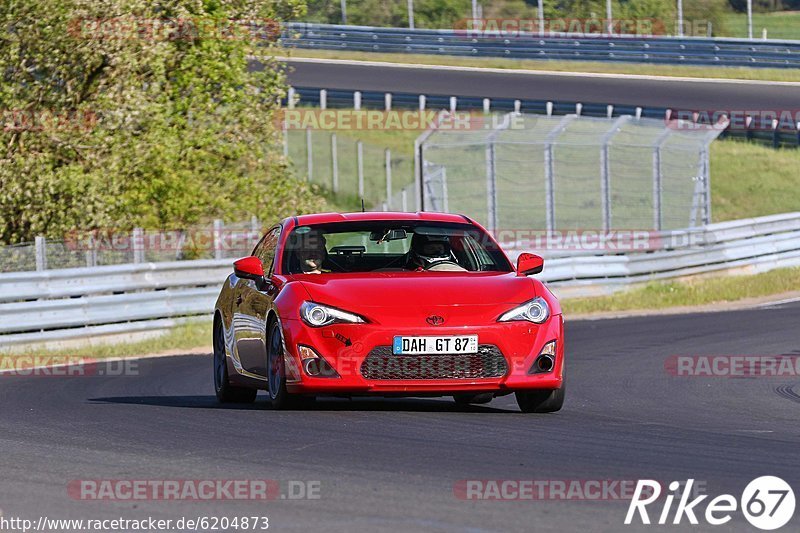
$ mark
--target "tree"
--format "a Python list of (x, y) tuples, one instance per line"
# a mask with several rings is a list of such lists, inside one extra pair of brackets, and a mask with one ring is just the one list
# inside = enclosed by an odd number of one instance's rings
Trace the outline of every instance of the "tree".
[(181, 228), (216, 217), (244, 220), (254, 213), (263, 219), (273, 219), (291, 213), (320, 209), (322, 201), (306, 185), (293, 179), (279, 148), (281, 139), (272, 122), (285, 88), (284, 74), (274, 60), (266, 58), (264, 70), (248, 71), (248, 56), (273, 54), (278, 20), (297, 17), (305, 11), (301, 0), (0, 0), (0, 24), (7, 30), (0, 34), (0, 105), (4, 125), (0, 134), (0, 242), (9, 243), (31, 240), (37, 233), (57, 237), (68, 231), (111, 227), (126, 230), (136, 225), (151, 228)]

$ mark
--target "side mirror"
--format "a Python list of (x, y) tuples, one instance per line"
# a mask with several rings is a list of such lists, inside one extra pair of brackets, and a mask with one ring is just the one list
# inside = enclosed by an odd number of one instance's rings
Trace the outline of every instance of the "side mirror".
[(237, 277), (245, 279), (251, 279), (257, 281), (263, 281), (264, 275), (263, 266), (260, 259), (254, 256), (248, 256), (234, 262), (234, 273)]
[(539, 273), (543, 271), (544, 259), (537, 255), (529, 253), (523, 253), (518, 257), (517, 264), (517, 274), (520, 276), (526, 276)]

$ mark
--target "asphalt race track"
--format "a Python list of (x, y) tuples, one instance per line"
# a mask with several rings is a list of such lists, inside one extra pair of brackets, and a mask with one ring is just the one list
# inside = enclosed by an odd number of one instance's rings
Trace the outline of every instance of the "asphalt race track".
[[(311, 411), (273, 412), (262, 394), (254, 407), (221, 407), (213, 397), (210, 355), (140, 360), (137, 377), (0, 377), (0, 443), (2, 470), (0, 505), (6, 517), (115, 518), (267, 515), (274, 531), (618, 531), (655, 530), (659, 526), (622, 526), (628, 503), (623, 501), (465, 501), (454, 496), (454, 484), (465, 479), (615, 480), (703, 480), (708, 494), (732, 493), (737, 499), (751, 478), (776, 474), (795, 487), (800, 486), (800, 384), (798, 379), (769, 377), (731, 379), (670, 376), (664, 369), (668, 355), (800, 354), (800, 305), (791, 303), (769, 308), (709, 314), (569, 322), (567, 332), (569, 394), (563, 411), (552, 415), (522, 415), (510, 395), (485, 406), (459, 408), (449, 399), (324, 399)], [(67, 484), (76, 479), (210, 479), (320, 480), (320, 499), (308, 500), (181, 502), (167, 501), (83, 501), (68, 497)], [(738, 512), (731, 523), (707, 531), (755, 531)], [(684, 518), (683, 528), (661, 526), (659, 530), (689, 529)]]
[(396, 92), (458, 96), (585, 102), (607, 104), (663, 107), (694, 110), (792, 110), (797, 108), (799, 87), (795, 84), (749, 83), (707, 81), (688, 81), (680, 79), (635, 79), (620, 77), (573, 75), (553, 73), (537, 73), (477, 71), (435, 68), (415, 68), (374, 65), (342, 64), (290, 60), (289, 83), (294, 86), (333, 89)]

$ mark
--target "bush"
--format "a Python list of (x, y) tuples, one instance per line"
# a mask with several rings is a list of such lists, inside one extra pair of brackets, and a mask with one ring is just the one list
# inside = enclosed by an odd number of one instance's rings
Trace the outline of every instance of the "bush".
[[(261, 1), (220, 0), (203, 2), (178, 0), (156, 3), (140, 0), (38, 0), (34, 2), (0, 2), (0, 22), (8, 30), (0, 34), (0, 105), (6, 125), (0, 133), (0, 243), (30, 241), (36, 234), (58, 237), (69, 231), (111, 227), (127, 230), (134, 226), (175, 230), (216, 217), (242, 221), (255, 213), (263, 220), (321, 208), (321, 200), (303, 183), (292, 179), (272, 119), (285, 88), (285, 77), (273, 60), (258, 72), (248, 72), (249, 54), (270, 55), (276, 26), (265, 21), (303, 15), (301, 0)], [(230, 19), (256, 20), (255, 34), (230, 23)], [(182, 23), (171, 30), (157, 26), (166, 19)], [(96, 20), (106, 21), (106, 26), (93, 26)]]

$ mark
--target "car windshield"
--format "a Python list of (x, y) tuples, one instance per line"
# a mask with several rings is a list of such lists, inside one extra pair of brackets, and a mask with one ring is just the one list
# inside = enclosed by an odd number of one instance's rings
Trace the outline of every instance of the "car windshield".
[(283, 259), (284, 272), (291, 274), (311, 274), (367, 272), (438, 271), (461, 272), (510, 272), (512, 268), (504, 254), (486, 234), (473, 225), (435, 222), (373, 221), (369, 222), (349, 222), (294, 227), (287, 239)]

